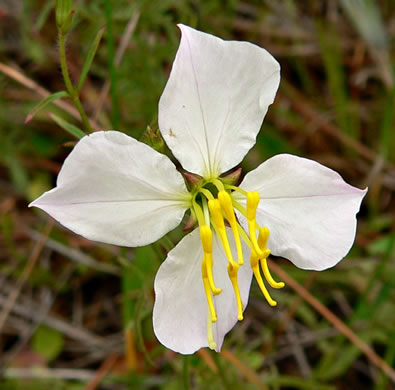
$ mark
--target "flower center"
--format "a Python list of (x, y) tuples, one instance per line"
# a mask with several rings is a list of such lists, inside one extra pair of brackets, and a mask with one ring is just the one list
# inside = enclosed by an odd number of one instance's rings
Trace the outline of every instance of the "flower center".
[[(259, 192), (247, 192), (233, 185), (225, 184), (219, 179), (209, 179), (201, 184), (193, 194), (191, 208), (199, 224), (202, 247), (204, 255), (202, 262), (202, 278), (208, 306), (207, 331), (209, 348), (213, 349), (217, 347), (214, 340), (212, 324), (217, 321), (217, 315), (214, 304), (213, 296), (220, 294), (222, 290), (216, 286), (213, 274), (213, 266), (214, 262), (212, 241), (213, 229), (219, 238), (223, 249), (228, 261), (227, 272), (234, 291), (237, 308), (238, 321), (243, 319), (243, 309), (238, 282), (238, 273), (240, 266), (243, 266), (244, 262), (241, 240), (245, 242), (251, 250), (250, 263), (253, 273), (261, 290), (269, 305), (276, 306), (277, 302), (272, 299), (265, 285), (261, 273), (261, 269), (266, 280), (270, 286), (277, 289), (284, 287), (284, 283), (275, 281), (272, 277), (268, 268), (267, 259), (270, 253), (267, 244), (270, 232), (268, 228), (259, 226), (256, 220), (257, 210), (260, 200)], [(231, 228), (237, 255), (237, 260), (234, 259), (229, 242), (226, 224)], [(236, 218), (235, 209), (239, 211), (246, 219), (248, 224), (248, 232), (244, 230)], [(237, 201), (232, 194), (236, 191), (246, 197), (246, 207)]]

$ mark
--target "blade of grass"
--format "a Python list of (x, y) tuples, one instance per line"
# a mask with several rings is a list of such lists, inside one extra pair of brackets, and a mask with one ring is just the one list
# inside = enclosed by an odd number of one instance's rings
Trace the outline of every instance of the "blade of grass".
[[(122, 35), (122, 37), (115, 56), (115, 67), (118, 68), (121, 62), (125, 52), (128, 46), (129, 41), (130, 41), (137, 26), (138, 21), (140, 17), (140, 13), (137, 9), (133, 14), (128, 23)], [(97, 118), (100, 113), (110, 89), (110, 81), (106, 80), (105, 84), (103, 86), (98, 99), (98, 103), (95, 108), (95, 111), (93, 117)]]
[(99, 46), (101, 40), (106, 29), (105, 25), (104, 27), (103, 27), (99, 30), (94, 39), (90, 47), (85, 61), (83, 66), (77, 88), (77, 93), (79, 94), (89, 71), (96, 53)]
[(365, 354), (370, 361), (388, 375), (395, 384), (395, 370), (391, 367), (379, 356), (376, 353), (371, 347), (358, 337), (354, 331), (353, 331), (332, 312), (308, 292), (307, 290), (272, 261), (270, 261), (270, 266), (273, 270), (283, 281), (291, 287), (304, 299), (312, 306), (325, 318), (331, 323), (345, 336)]
[[(39, 85), (35, 82), (24, 75), (19, 71), (8, 66), (0, 62), (0, 72), (2, 72), (6, 75), (11, 78), (28, 88), (33, 90), (42, 97), (45, 98), (51, 95), (49, 91)], [(55, 100), (54, 103), (59, 107), (71, 115), (75, 118), (80, 120), (81, 118), (79, 114), (77, 109), (68, 103), (61, 100)], [(94, 121), (90, 121), (93, 129), (97, 131), (102, 128)]]
[(34, 30), (36, 31), (40, 31), (44, 25), (48, 18), (54, 6), (54, 0), (50, 1), (47, 1), (40, 12), (38, 16), (34, 25)]
[[(390, 341), (386, 351), (384, 359), (389, 364), (387, 365), (393, 366), (395, 362), (395, 331), (392, 332), (392, 337), (389, 338)], [(377, 380), (376, 379), (376, 384), (374, 390), (384, 390), (389, 388), (388, 383), (388, 377), (381, 373), (381, 374)]]
[(38, 104), (33, 108), (27, 116), (24, 123), (26, 124), (31, 121), (38, 112), (47, 106), (47, 105), (56, 100), (64, 97), (68, 97), (69, 95), (67, 91), (61, 91), (52, 94), (44, 99)]
[(328, 85), (333, 99), (337, 122), (342, 131), (355, 140), (358, 136), (355, 124), (355, 118), (358, 116), (350, 114), (350, 101), (348, 97), (347, 89), (343, 67), (342, 53), (340, 48), (338, 35), (334, 27), (330, 25), (317, 22), (316, 24), (322, 57), (328, 80)]
[(387, 88), (392, 88), (394, 84), (394, 79), (389, 52), (387, 29), (380, 13), (380, 9), (377, 2), (373, 0), (341, 0), (340, 3), (345, 10), (347, 15), (363, 39), (367, 44), (370, 50), (371, 55), (376, 62), (382, 79)]
[(395, 160), (395, 156), (393, 152), (395, 148), (394, 128), (395, 120), (395, 88), (392, 88), (388, 93), (385, 103), (380, 132), (380, 143), (381, 151), (383, 158)]
[(83, 131), (74, 125), (71, 124), (65, 120), (58, 116), (52, 113), (48, 115), (59, 125), (59, 126), (72, 135), (77, 138), (80, 139), (86, 135)]
[(247, 366), (233, 354), (229, 351), (225, 350), (221, 350), (221, 355), (229, 361), (250, 383), (252, 383), (257, 386), (258, 389), (264, 390), (268, 390), (268, 389), (262, 382), (258, 376)]
[[(361, 156), (370, 161), (376, 161), (379, 156), (375, 151), (363, 144), (357, 140), (352, 138), (338, 129), (338, 128), (323, 117), (320, 114), (308, 100), (292, 86), (287, 80), (283, 78), (281, 84), (281, 91), (289, 100), (290, 105), (305, 118), (313, 123), (328, 134), (335, 138), (340, 142), (352, 149), (358, 152)], [(395, 171), (395, 165), (388, 161), (385, 162), (385, 167), (390, 170)]]
[(381, 276), (385, 270), (386, 266), (388, 262), (391, 258), (392, 250), (395, 244), (395, 235), (390, 238), (385, 254), (382, 259), (378, 261), (376, 266), (372, 273), (370, 279), (367, 283), (365, 290), (361, 294), (361, 296), (352, 317), (352, 320), (356, 320), (364, 318), (369, 318), (372, 314), (372, 310), (377, 309), (376, 305), (372, 305), (368, 302), (368, 298), (372, 290), (376, 285), (377, 280), (381, 285)]

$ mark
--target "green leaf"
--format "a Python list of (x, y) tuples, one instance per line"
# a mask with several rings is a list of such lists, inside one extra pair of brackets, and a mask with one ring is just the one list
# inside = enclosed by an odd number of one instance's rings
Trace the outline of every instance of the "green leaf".
[(42, 29), (48, 18), (53, 8), (54, 2), (53, 0), (51, 1), (47, 1), (40, 11), (36, 19), (34, 26), (34, 30), (38, 32)]
[(51, 112), (50, 116), (57, 124), (69, 133), (75, 137), (79, 139), (80, 139), (86, 135), (83, 131), (74, 125), (71, 124), (65, 120), (58, 116), (52, 113)]
[(64, 341), (63, 334), (51, 328), (44, 326), (40, 326), (36, 331), (32, 339), (32, 346), (35, 351), (49, 361), (55, 359), (63, 349)]
[(103, 27), (99, 30), (94, 39), (89, 50), (84, 64), (82, 70), (79, 82), (78, 81), (77, 92), (79, 93), (82, 87), (86, 77), (89, 71), (97, 50), (104, 33), (106, 29), (105, 25), (104, 27)]
[(44, 108), (50, 103), (58, 99), (65, 97), (69, 97), (69, 96), (68, 92), (64, 91), (60, 91), (52, 94), (43, 100), (33, 108), (27, 116), (25, 120), (25, 124), (26, 124), (31, 121), (38, 112)]

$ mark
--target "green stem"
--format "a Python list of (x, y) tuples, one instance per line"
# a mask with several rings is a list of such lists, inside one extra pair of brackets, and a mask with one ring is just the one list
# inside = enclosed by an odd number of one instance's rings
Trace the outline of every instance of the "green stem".
[(186, 390), (190, 390), (190, 383), (189, 366), (190, 358), (187, 354), (186, 356), (183, 356), (183, 388)]
[(74, 87), (71, 80), (68, 69), (66, 57), (65, 42), (66, 37), (60, 29), (58, 34), (59, 40), (60, 64), (63, 77), (67, 90), (71, 97), (80, 115), (83, 124), (85, 128), (89, 133), (93, 131), (86, 114), (83, 108), (79, 98), (78, 93)]
[(118, 128), (119, 116), (116, 91), (117, 89), (117, 73), (115, 65), (115, 53), (113, 32), (112, 23), (112, 7), (111, 0), (105, 0), (105, 13), (107, 28), (107, 39), (108, 61), (108, 65), (110, 76), (111, 85), (110, 83), (110, 89), (112, 104), (112, 122), (113, 128)]
[(218, 373), (223, 386), (225, 390), (232, 389), (232, 386), (227, 377), (225, 372), (221, 361), (220, 360), (220, 354), (215, 352), (213, 352), (212, 355), (213, 359), (218, 370)]

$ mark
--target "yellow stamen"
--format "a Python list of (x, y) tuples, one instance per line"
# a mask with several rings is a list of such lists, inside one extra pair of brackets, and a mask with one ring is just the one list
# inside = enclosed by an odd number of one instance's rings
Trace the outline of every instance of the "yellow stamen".
[(250, 261), (251, 267), (258, 284), (263, 294), (270, 306), (276, 306), (277, 302), (272, 299), (263, 281), (260, 273), (259, 264), (259, 256), (253, 251), (252, 250)]
[(250, 239), (254, 250), (258, 255), (263, 257), (263, 254), (258, 244), (256, 234), (256, 213), (260, 198), (258, 192), (247, 192), (247, 209), (246, 211), (249, 231)]
[(250, 240), (247, 234), (241, 225), (238, 222), (238, 230), (240, 235), (243, 240), (252, 251), (253, 249), (253, 248)]
[(212, 231), (208, 225), (201, 225), (200, 228), (200, 233), (201, 239), (204, 255), (203, 264), (205, 262), (206, 272), (203, 276), (203, 278), (206, 274), (209, 284), (210, 288), (214, 295), (218, 295), (222, 290), (216, 287), (214, 282), (212, 269), (213, 265), (212, 248)]
[(200, 191), (208, 200), (214, 199), (214, 197), (209, 190), (208, 190), (204, 188), (200, 188), (199, 192)]
[(238, 201), (233, 198), (233, 202), (232, 202), (235, 209), (236, 209), (246, 218), (247, 218), (247, 214), (246, 210)]
[(225, 189), (223, 183), (218, 179), (213, 178), (212, 180), (211, 178), (211, 181), (216, 187), (218, 191), (224, 191)]
[(260, 227), (259, 232), (258, 243), (260, 248), (263, 250), (267, 248), (267, 244), (270, 233), (269, 229), (265, 226), (261, 228)]
[(269, 270), (267, 262), (267, 258), (264, 258), (260, 260), (261, 267), (263, 271), (265, 277), (271, 287), (278, 289), (282, 288), (286, 285), (285, 284), (284, 282), (276, 282), (272, 277)]
[[(282, 288), (285, 286), (284, 282), (276, 282), (273, 278), (268, 267), (267, 260), (267, 258), (270, 253), (270, 250), (268, 254), (268, 255), (261, 258), (260, 257), (260, 262), (262, 270), (266, 279), (271, 287), (278, 289)], [(267, 227), (263, 227), (259, 229), (259, 234), (258, 243), (262, 251), (269, 251), (265, 248), (267, 248), (267, 244), (270, 233), (269, 229)]]
[(192, 199), (193, 210), (195, 214), (198, 221), (199, 225), (204, 225), (205, 223), (205, 218), (202, 209), (198, 203), (197, 203), (195, 198)]
[(219, 200), (214, 198), (213, 200), (209, 200), (208, 204), (210, 212), (218, 234), (221, 240), (226, 255), (228, 260), (232, 266), (238, 268), (238, 264), (234, 261), (230, 247), (226, 232), (226, 230)]
[(217, 321), (217, 317), (213, 302), (213, 300), (210, 286), (207, 273), (207, 267), (205, 257), (202, 262), (202, 268), (201, 266), (202, 273), (202, 277), (204, 285), (205, 292), (208, 304), (209, 309), (211, 314), (211, 322), (215, 322)]
[(227, 184), (225, 186), (226, 188), (234, 190), (242, 194), (242, 195), (247, 196), (247, 192), (236, 186)]
[(227, 268), (229, 277), (233, 286), (234, 291), (235, 293), (238, 310), (238, 320), (243, 320), (243, 306), (241, 300), (240, 294), (237, 277), (238, 272), (238, 268), (232, 267), (232, 265), (228, 264)]
[(242, 248), (238, 228), (238, 223), (237, 223), (233, 207), (232, 202), (231, 196), (225, 191), (218, 192), (218, 199), (225, 213), (227, 219), (231, 227), (234, 236), (237, 253), (238, 259), (238, 264), (241, 265), (244, 263), (243, 256)]
[(215, 350), (217, 347), (217, 345), (214, 339), (213, 334), (213, 327), (210, 314), (210, 310), (208, 307), (207, 322), (207, 331), (208, 343), (209, 347), (211, 350)]

